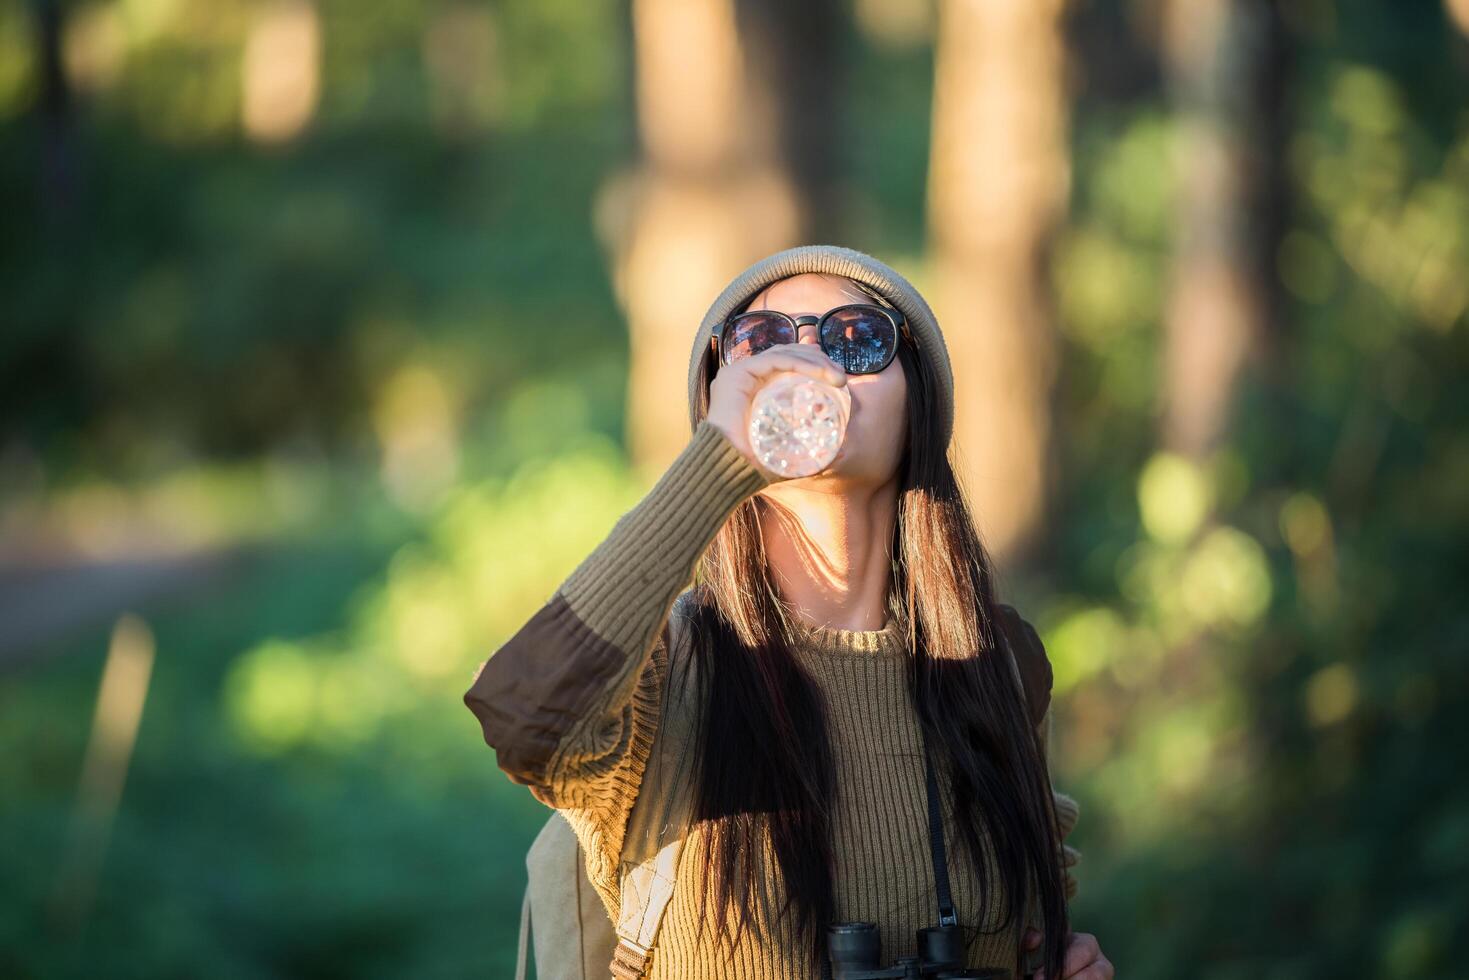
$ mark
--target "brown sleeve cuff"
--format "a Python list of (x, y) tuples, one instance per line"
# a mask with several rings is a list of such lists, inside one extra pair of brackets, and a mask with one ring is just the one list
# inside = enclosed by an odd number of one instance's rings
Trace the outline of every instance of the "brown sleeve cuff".
[(479, 721), (486, 744), (496, 748), (498, 765), (513, 781), (543, 790), (547, 788), (547, 764), (562, 740), (584, 716), (614, 678), (624, 669), (627, 655), (590, 629), (558, 593), (482, 666), (463, 700)]

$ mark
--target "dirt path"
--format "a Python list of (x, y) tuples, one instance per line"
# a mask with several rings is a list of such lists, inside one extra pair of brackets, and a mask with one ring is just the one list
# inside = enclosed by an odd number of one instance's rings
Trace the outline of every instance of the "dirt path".
[(175, 555), (92, 561), (74, 559), (0, 558), (0, 672), (10, 671), (47, 656), (60, 642), (77, 632), (109, 622), (126, 610), (145, 612), (160, 603), (196, 600), (222, 582), (249, 557), (250, 549), (232, 549)]

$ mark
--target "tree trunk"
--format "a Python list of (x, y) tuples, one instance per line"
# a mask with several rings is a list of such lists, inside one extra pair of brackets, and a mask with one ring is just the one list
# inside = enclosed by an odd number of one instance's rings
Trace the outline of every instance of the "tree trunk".
[(1163, 52), (1170, 93), (1181, 127), (1177, 172), (1181, 175), (1176, 253), (1165, 317), (1163, 400), (1160, 440), (1164, 448), (1200, 460), (1216, 448), (1228, 428), (1235, 388), (1247, 359), (1265, 340), (1272, 301), (1274, 226), (1282, 203), (1269, 197), (1278, 178), (1275, 114), (1280, 111), (1280, 28), (1266, 0), (1171, 0), (1164, 19)]
[(845, 54), (850, 38), (842, 6), (834, 0), (804, 0), (799, 4), (782, 0), (737, 0), (738, 29), (745, 53), (744, 62), (752, 91), (770, 100), (778, 144), (778, 162), (791, 176), (799, 203), (799, 238), (802, 243), (844, 243), (847, 231), (843, 193), (847, 105), (842, 97), (847, 85), (847, 66), (853, 59)]
[(793, 244), (801, 233), (797, 191), (781, 161), (779, 120), (772, 92), (749, 81), (731, 0), (634, 0), (632, 7), (635, 98), (642, 162), (610, 179), (599, 194), (597, 224), (612, 267), (614, 287), (629, 321), (631, 366), (627, 404), (628, 439), (635, 463), (648, 477), (660, 473), (689, 440), (685, 391), (688, 352), (701, 318), (716, 295), (738, 271), (765, 254)]
[(933, 300), (953, 362), (956, 391), (954, 467), (965, 486), (988, 547), (999, 557), (1028, 551), (1044, 513), (1051, 441), (1051, 396), (1056, 353), (1045, 272), (1047, 245), (1066, 203), (1069, 180), (1064, 83), (1065, 53), (1061, 30), (1062, 0), (939, 0), (929, 190), (929, 218), (934, 266)]
[(59, 252), (64, 247), (60, 241), (71, 231), (76, 204), (75, 169), (71, 134), (72, 99), (62, 54), (62, 40), (65, 29), (65, 12), (57, 0), (33, 0), (36, 52), (40, 78), (40, 92), (38, 103), (42, 140), (41, 171), (38, 177), (44, 234), (49, 247)]

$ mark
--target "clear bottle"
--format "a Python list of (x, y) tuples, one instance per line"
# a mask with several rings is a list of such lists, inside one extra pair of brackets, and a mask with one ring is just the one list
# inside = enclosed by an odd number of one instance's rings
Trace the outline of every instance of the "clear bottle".
[(824, 470), (833, 461), (843, 442), (850, 413), (851, 397), (847, 389), (832, 386), (795, 372), (783, 372), (776, 375), (755, 393), (751, 401), (748, 426), (749, 443), (758, 460), (770, 471), (791, 478), (809, 476)]

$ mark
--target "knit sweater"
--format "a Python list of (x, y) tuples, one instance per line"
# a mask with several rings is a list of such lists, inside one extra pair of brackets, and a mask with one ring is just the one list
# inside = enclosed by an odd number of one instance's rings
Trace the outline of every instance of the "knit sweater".
[[(707, 828), (691, 820), (697, 744), (692, 736), (700, 708), (688, 627), (694, 593), (686, 588), (703, 553), (735, 507), (771, 482), (707, 419), (645, 497), (623, 517), (522, 628), (481, 665), (464, 700), (476, 716), (502, 770), (542, 802), (563, 812), (586, 852), (586, 873), (614, 922), (618, 920), (621, 874), (647, 855), (655, 829), (669, 825), (688, 828), (673, 895), (663, 919), (648, 974), (654, 980), (809, 980), (790, 934), (759, 916), (734, 949), (715, 947), (710, 929), (695, 938)], [(936, 924), (937, 899), (929, 847), (921, 733), (907, 696), (905, 624), (900, 606), (893, 602), (881, 630), (852, 631), (793, 622), (793, 651), (826, 701), (837, 792), (832, 830), (837, 921), (873, 921), (880, 926), (884, 966), (895, 956), (916, 955), (916, 929)], [(975, 870), (963, 858), (946, 780), (939, 780), (953, 898), (970, 945), (968, 966), (1016, 969), (1015, 955), (1024, 922), (994, 932), (1002, 910), (1000, 883), (992, 877), (990, 907), (981, 910)], [(1034, 632), (1007, 607), (1003, 631), (1022, 668), (1043, 678), (1044, 701), (1029, 705), (1049, 752), (1049, 668)], [(779, 908), (772, 850), (756, 856), (768, 908)], [(1064, 836), (1078, 817), (1074, 799), (1052, 791)], [(1063, 844), (1067, 898), (1074, 897), (1076, 850)]]

